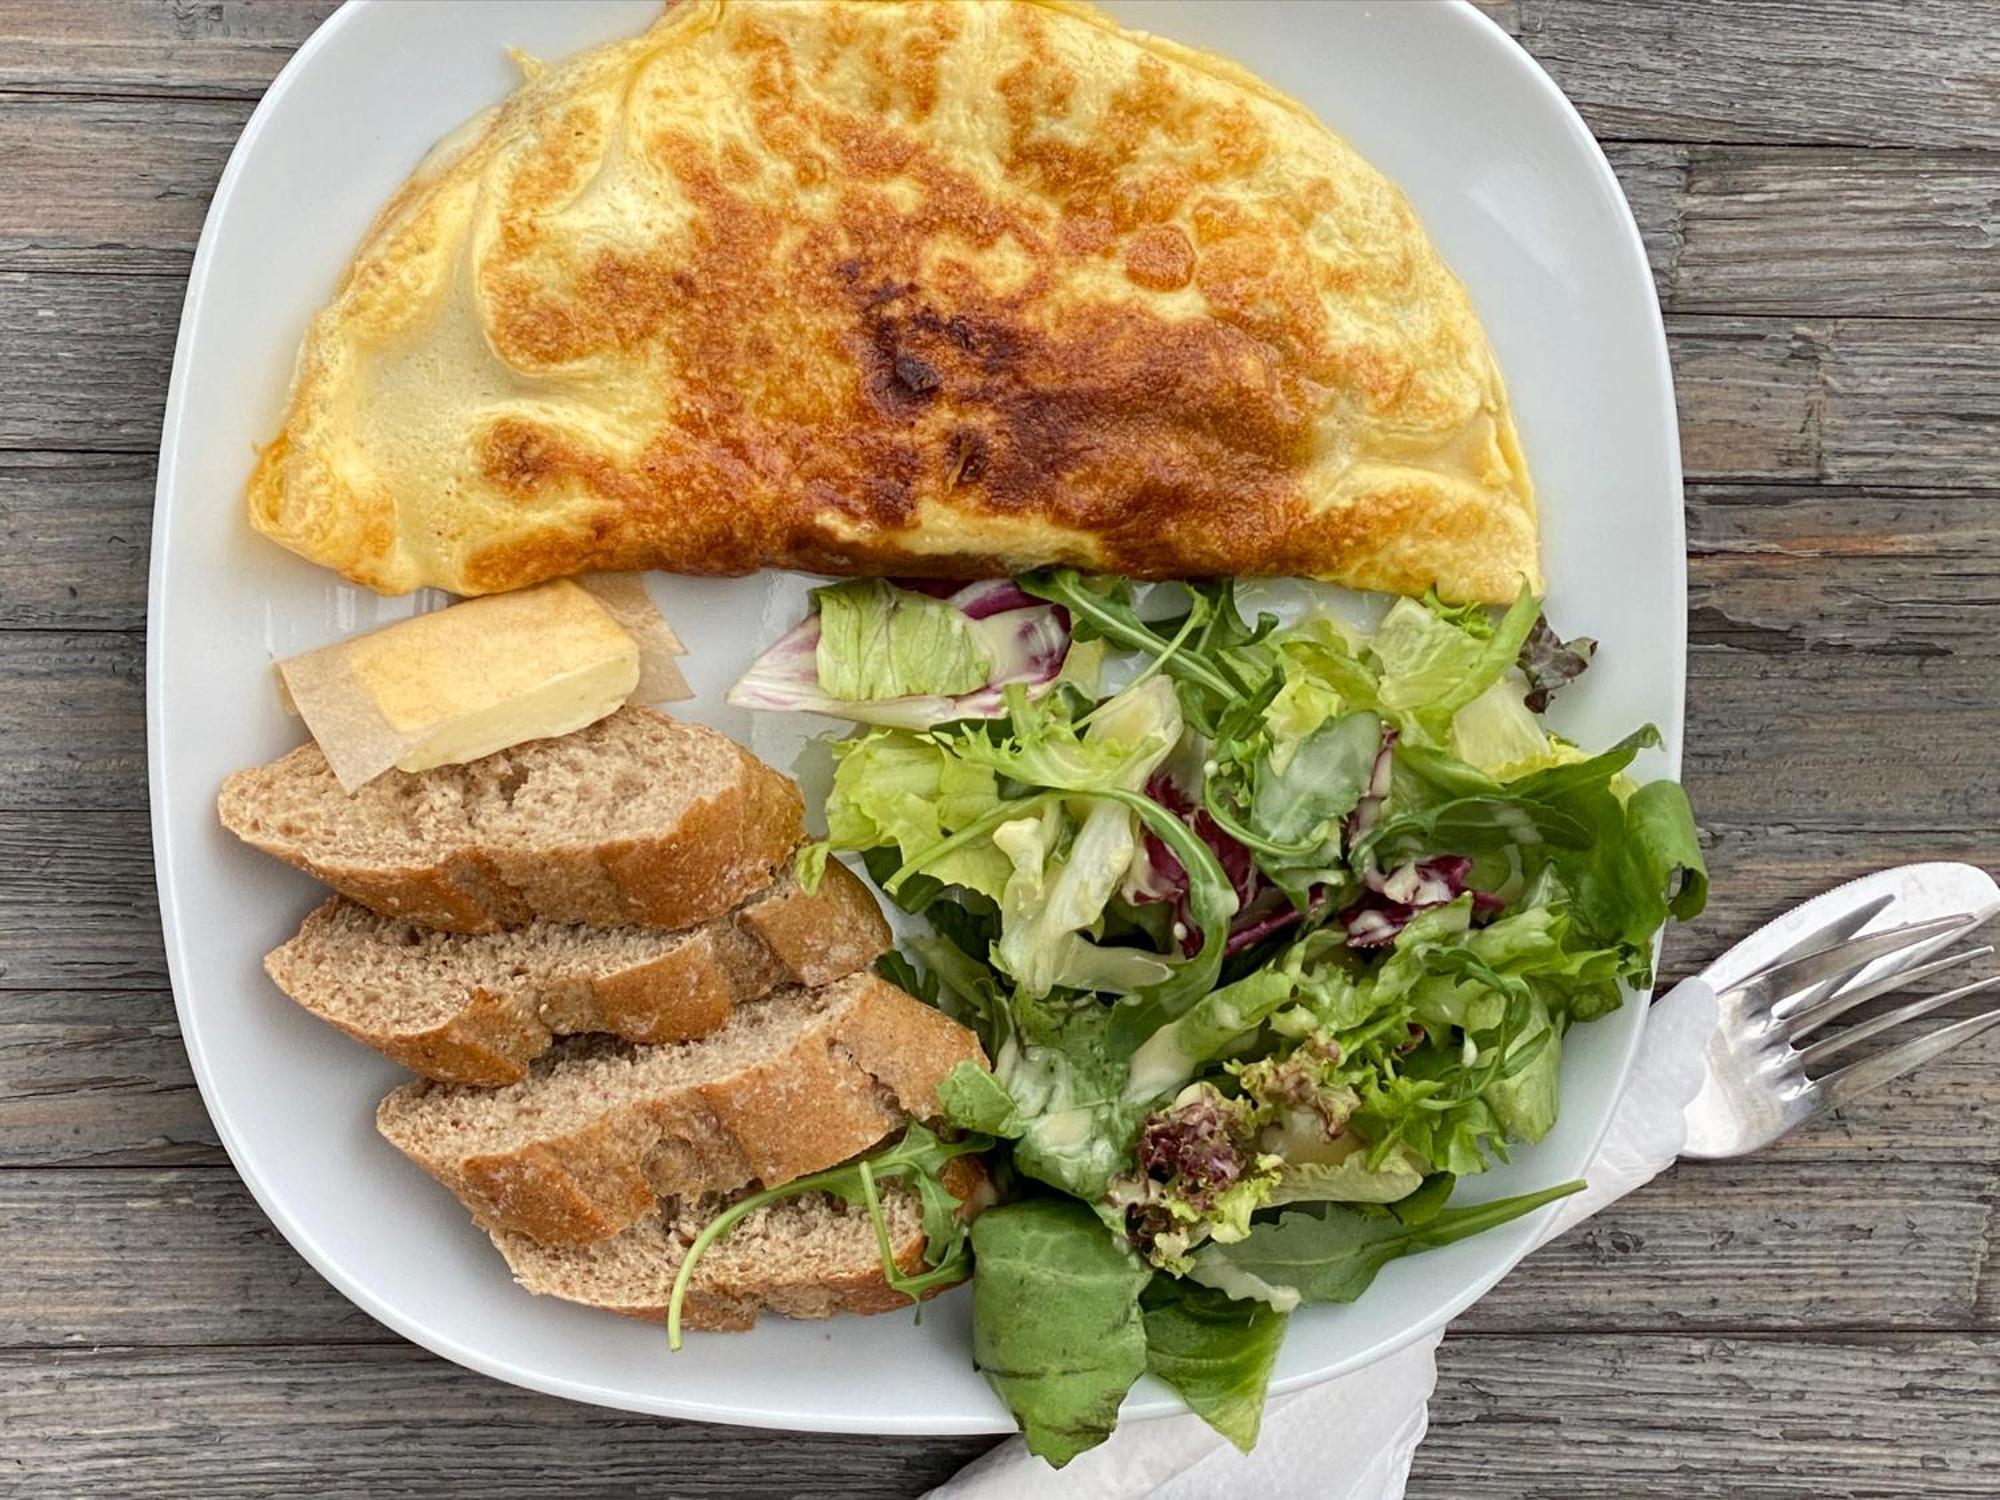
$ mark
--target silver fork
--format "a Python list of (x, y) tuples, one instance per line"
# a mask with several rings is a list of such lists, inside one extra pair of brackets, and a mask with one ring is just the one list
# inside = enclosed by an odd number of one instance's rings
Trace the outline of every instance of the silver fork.
[(1994, 953), (1989, 945), (1934, 956), (2000, 911), (2000, 894), (1990, 877), (1968, 865), (1925, 864), (1884, 871), (1829, 892), (1747, 938), (1702, 974), (1717, 991), (1718, 1025), (1706, 1048), (1703, 1088), (1686, 1110), (1688, 1138), (1681, 1156), (1705, 1160), (1753, 1153), (1810, 1118), (1841, 1106), (2000, 1025), (2000, 1005), (1827, 1072), (1822, 1065), (1850, 1047), (1969, 997), (2000, 989), (2000, 973), (1907, 1003), (1843, 1030), (1822, 1034), (1822, 1028), (1859, 1005)]

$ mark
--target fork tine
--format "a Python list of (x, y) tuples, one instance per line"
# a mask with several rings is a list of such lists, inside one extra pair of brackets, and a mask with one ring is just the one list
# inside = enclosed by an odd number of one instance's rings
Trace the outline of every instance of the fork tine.
[(1768, 967), (1740, 981), (1733, 989), (1766, 991), (1774, 1001), (1782, 1001), (1836, 976), (1851, 977), (1873, 961), (1933, 938), (1953, 934), (1972, 924), (1974, 916), (1961, 914), (1943, 917), (1862, 935)]
[[(1931, 1013), (1959, 1000), (2000, 988), (2000, 975), (1994, 975), (1939, 994), (1919, 999), (1824, 1038), (1800, 1050), (1798, 1060), (1801, 1067), (1809, 1067), (1852, 1045), (1869, 1039), (1895, 1026)], [(1933, 965), (1932, 971), (1944, 965)]]
[(1826, 1023), (1867, 1001), (1894, 990), (1912, 985), (1943, 971), (1994, 954), (1992, 946), (1980, 946), (1906, 968), (1895, 968), (1863, 983), (1837, 989), (1823, 998), (1787, 1005), (1782, 1016), (1786, 1038), (1795, 1044)]
[(1852, 1063), (1816, 1081), (1812, 1086), (1814, 1099), (1820, 1108), (1837, 1108), (1866, 1093), (1911, 1072), (1936, 1057), (2000, 1025), (2000, 1006), (1980, 1015), (1951, 1024), (1869, 1058)]

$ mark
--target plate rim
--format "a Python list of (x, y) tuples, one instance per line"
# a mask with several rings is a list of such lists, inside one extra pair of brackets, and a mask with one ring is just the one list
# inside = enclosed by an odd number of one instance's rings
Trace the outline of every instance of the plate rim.
[[(1013, 1432), (1012, 1420), (881, 1414), (864, 1420), (733, 1402), (725, 1406), (682, 1395), (645, 1398), (546, 1373), (470, 1347), (393, 1307), (345, 1269), (247, 1166), (235, 1130), (217, 1104), (209, 1067), (184, 995), (192, 961), (171, 875), (173, 852), (169, 812), (174, 796), (163, 769), (166, 705), (158, 654), (166, 634), (167, 581), (175, 548), (167, 524), (186, 415), (189, 349), (209, 294), (209, 272), (220, 238), (217, 230), (256, 143), (297, 80), (341, 31), (386, 0), (346, 0), (289, 57), (253, 108), (218, 179), (189, 270), (161, 429), (152, 521), (146, 620), (146, 706), (149, 818), (163, 949), (182, 1039), (203, 1104), (233, 1169), (289, 1246), (337, 1291), (390, 1331), (449, 1361), (510, 1384), (589, 1404), (659, 1416), (797, 1431), (936, 1436)], [(1534, 57), (1471, 0), (1432, 0), (1437, 12), (1484, 32), (1555, 114), (1591, 166), (1596, 188), (1615, 201), (1625, 272), (1636, 272), (1648, 292), (1647, 346), (1665, 411), (1655, 414), (1675, 495), (1684, 491), (1676, 396), (1662, 313), (1641, 235), (1624, 190), (1580, 113)], [(1510, 1273), (1536, 1246), (1532, 1239), (1459, 1294), (1407, 1328), (1323, 1368), (1272, 1381), (1271, 1396), (1302, 1389), (1367, 1367), (1444, 1328)], [(1685, 507), (1672, 507), (1669, 595), (1681, 628), (1673, 635), (1665, 775), (1679, 781), (1683, 752), (1687, 668)], [(1120, 1421), (1146, 1420), (1186, 1412), (1178, 1397), (1128, 1398)], [(1644, 1036), (1647, 1019), (1642, 1013), (1617, 1064), (1617, 1089), (1623, 1092)], [(1552, 1205), (1519, 1222), (1522, 1229), (1546, 1227), (1558, 1210)], [(1612, 1118), (1609, 1110), (1591, 1135), (1590, 1157), (1600, 1149)], [(1649, 994), (1633, 991), (1627, 1003), (1648, 1005)]]

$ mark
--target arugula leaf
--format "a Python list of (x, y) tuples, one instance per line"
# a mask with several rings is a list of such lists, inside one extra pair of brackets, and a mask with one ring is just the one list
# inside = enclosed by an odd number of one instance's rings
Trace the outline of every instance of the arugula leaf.
[(1076, 1202), (1042, 1199), (1003, 1205), (980, 1214), (970, 1230), (975, 1265), (972, 1300), (974, 1361), (1018, 1420), (1029, 1450), (1058, 1467), (1105, 1439), (1115, 1426), (1121, 1399), (1147, 1366), (1147, 1345), (1139, 1298), (1152, 1273), (1116, 1241), (1091, 1210)]
[[(898, 1140), (866, 1157), (743, 1196), (726, 1207), (699, 1232), (683, 1258), (671, 1288), (667, 1320), (670, 1349), (682, 1347), (681, 1312), (696, 1265), (710, 1247), (728, 1236), (743, 1219), (774, 1202), (814, 1192), (832, 1193), (851, 1206), (866, 1207), (874, 1227), (887, 1284), (918, 1302), (927, 1291), (963, 1280), (969, 1265), (966, 1249), (968, 1230), (960, 1216), (961, 1202), (942, 1179), (948, 1164), (958, 1157), (988, 1151), (995, 1143), (989, 1136), (971, 1135), (957, 1141), (946, 1141), (920, 1123), (912, 1120)], [(881, 1182), (902, 1182), (918, 1193), (923, 1211), (926, 1239), (925, 1270), (906, 1274), (896, 1262), (878, 1189)]]
[(1267, 751), (1257, 762), (1249, 811), (1250, 826), (1259, 836), (1279, 846), (1302, 846), (1300, 853), (1316, 850), (1332, 836), (1337, 843), (1337, 821), (1353, 809), (1367, 786), (1382, 742), (1382, 723), (1372, 712), (1349, 713), (1323, 723), (1295, 746), (1282, 770)]
[(1574, 1181), (1529, 1194), (1458, 1209), (1446, 1209), (1419, 1223), (1406, 1223), (1388, 1210), (1328, 1204), (1285, 1211), (1269, 1222), (1256, 1224), (1245, 1239), (1232, 1243), (1209, 1242), (1196, 1253), (1191, 1274), (1194, 1280), (1240, 1298), (1256, 1298), (1283, 1312), (1303, 1303), (1352, 1303), (1366, 1291), (1383, 1266), (1399, 1257), (1451, 1244), (1507, 1222), (1584, 1188), (1584, 1182)]
[(1148, 1370), (1175, 1390), (1195, 1413), (1245, 1453), (1256, 1442), (1268, 1386), (1287, 1321), (1286, 1316), (1257, 1301), (1238, 1301), (1214, 1290), (1165, 1275), (1156, 1275), (1142, 1297)]
[[(1066, 607), (1080, 639), (1102, 639), (1121, 648), (1161, 661), (1167, 674), (1194, 685), (1226, 703), (1242, 696), (1241, 684), (1200, 651), (1170, 652), (1171, 640), (1140, 619), (1126, 597), (1122, 584), (1109, 595), (1097, 592), (1082, 575), (1069, 568), (1051, 568), (1020, 575), (1017, 581), (1026, 593)], [(1194, 593), (1195, 609), (1205, 616), (1215, 611), (1205, 595)]]

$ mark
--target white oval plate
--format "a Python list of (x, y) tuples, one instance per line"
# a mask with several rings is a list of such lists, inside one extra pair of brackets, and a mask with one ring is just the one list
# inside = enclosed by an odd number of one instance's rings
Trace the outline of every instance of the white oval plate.
[[(222, 177), (193, 266), (165, 420), (156, 511), (149, 622), (149, 725), (153, 826), (167, 950), (188, 1053), (219, 1134), (259, 1202), (293, 1245), (340, 1290), (392, 1329), (461, 1364), (543, 1391), (635, 1411), (790, 1428), (915, 1434), (1006, 1430), (1012, 1423), (969, 1361), (968, 1299), (962, 1290), (930, 1305), (920, 1325), (905, 1313), (820, 1324), (768, 1320), (751, 1334), (698, 1336), (672, 1357), (660, 1331), (521, 1293), (457, 1204), (375, 1136), (372, 1110), (398, 1071), (289, 1003), (261, 974), (260, 959), (320, 896), (310, 881), (233, 842), (216, 824), (212, 799), (225, 772), (278, 755), (301, 738), (272, 691), (271, 660), (407, 613), (415, 606), (349, 588), (251, 534), (238, 500), (257, 444), (276, 432), (297, 342), (375, 211), (438, 137), (512, 88), (506, 45), (550, 57), (643, 28), (657, 0), (393, 4), (362, 0), (340, 10), (302, 47), (257, 108)], [(1668, 737), (1654, 774), (1678, 767), (1684, 656), (1684, 579), (1677, 436), (1663, 335), (1644, 254), (1620, 190), (1584, 126), (1547, 77), (1495, 26), (1464, 4), (1153, 3), (1113, 4), (1121, 19), (1230, 54), (1306, 102), (1403, 187), (1471, 293), (1498, 350), (1542, 501), (1553, 619), (1602, 641), (1599, 665), (1558, 704), (1568, 733), (1601, 744), (1648, 720)], [(1538, 1227), (1532, 1220), (1389, 1267), (1360, 1303), (1295, 1316), (1274, 1385), (1287, 1390), (1356, 1368), (1435, 1328), (1476, 1299), (1524, 1254)], [(792, 620), (797, 580), (768, 576), (741, 581), (653, 581), (693, 654), (694, 715), (742, 737), (749, 725), (719, 699), (758, 643)], [(1548, 1141), (1464, 1190), (1469, 1200), (1575, 1177), (1592, 1154), (1634, 1053), (1643, 1015), (1637, 1004), (1574, 1033), (1566, 1050), (1562, 1120)], [(1177, 1409), (1164, 1389), (1144, 1384), (1127, 1403), (1133, 1418)]]

